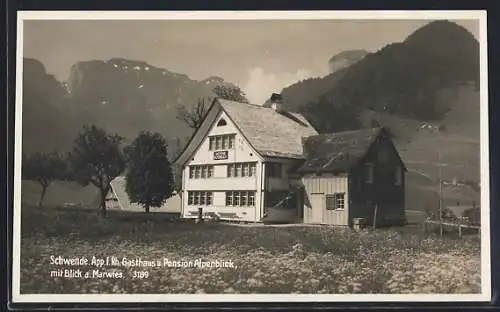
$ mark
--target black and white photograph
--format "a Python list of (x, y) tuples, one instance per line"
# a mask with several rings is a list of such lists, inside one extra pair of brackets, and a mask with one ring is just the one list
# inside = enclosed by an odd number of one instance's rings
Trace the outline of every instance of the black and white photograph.
[(14, 182), (13, 268), (12, 285), (14, 302), (181, 302), (486, 301), (491, 300), (489, 198), (487, 42), (485, 11), (162, 11), (150, 12), (114, 11), (19, 11), (18, 16)]

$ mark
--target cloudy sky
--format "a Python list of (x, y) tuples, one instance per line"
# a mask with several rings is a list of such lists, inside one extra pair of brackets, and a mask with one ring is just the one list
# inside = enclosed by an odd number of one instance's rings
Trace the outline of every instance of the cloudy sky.
[[(300, 79), (327, 74), (329, 57), (346, 50), (359, 49), (375, 51), (390, 43), (402, 41), (411, 33), (429, 22), (420, 20), (393, 21), (313, 20), (285, 20), (179, 21), (138, 21), (32, 20), (24, 22), (24, 56), (40, 60), (49, 72), (62, 81), (68, 78), (70, 66), (76, 62), (95, 59), (102, 60), (118, 57), (144, 61), (156, 66), (187, 75), (198, 80), (216, 75), (241, 86), (251, 101), (257, 103), (263, 102), (270, 94)], [(460, 20), (455, 22), (463, 26), (478, 38), (478, 21)]]

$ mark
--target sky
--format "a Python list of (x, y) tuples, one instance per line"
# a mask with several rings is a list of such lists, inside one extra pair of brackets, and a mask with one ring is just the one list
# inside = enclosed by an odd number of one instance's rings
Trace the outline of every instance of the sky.
[[(262, 103), (274, 92), (280, 92), (282, 88), (306, 78), (322, 76), (328, 73), (328, 60), (334, 55), (346, 50), (363, 49), (374, 52), (388, 44), (402, 41), (415, 30), (427, 24), (428, 20), (224, 20), (135, 20), (29, 20), (24, 22), (23, 47), (24, 57), (35, 58), (44, 64), (48, 73), (63, 81), (68, 78), (70, 67), (78, 61), (105, 60), (116, 57), (144, 61), (152, 65), (187, 75), (192, 79), (200, 80), (212, 76), (219, 76), (242, 87), (251, 103)], [(478, 38), (478, 22), (474, 20), (453, 20)]]

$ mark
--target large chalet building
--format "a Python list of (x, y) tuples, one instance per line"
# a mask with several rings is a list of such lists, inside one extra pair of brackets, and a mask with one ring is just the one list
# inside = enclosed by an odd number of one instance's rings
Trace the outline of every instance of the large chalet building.
[(196, 218), (201, 210), (204, 216), (234, 221), (253, 222), (299, 222), (350, 226), (355, 218), (363, 218), (370, 224), (377, 215), (377, 222), (386, 221), (391, 223), (404, 221), (404, 176), (406, 169), (386, 131), (380, 128), (319, 135), (303, 115), (282, 110), (281, 96), (274, 94), (264, 106), (236, 102), (215, 98), (209, 108), (205, 118), (174, 163), (182, 169), (181, 218)]

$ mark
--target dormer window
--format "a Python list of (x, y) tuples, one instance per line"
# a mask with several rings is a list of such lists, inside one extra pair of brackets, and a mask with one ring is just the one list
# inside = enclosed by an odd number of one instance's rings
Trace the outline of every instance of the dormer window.
[(217, 127), (222, 126), (226, 126), (227, 124), (226, 120), (222, 118), (222, 119), (219, 120), (217, 124)]

